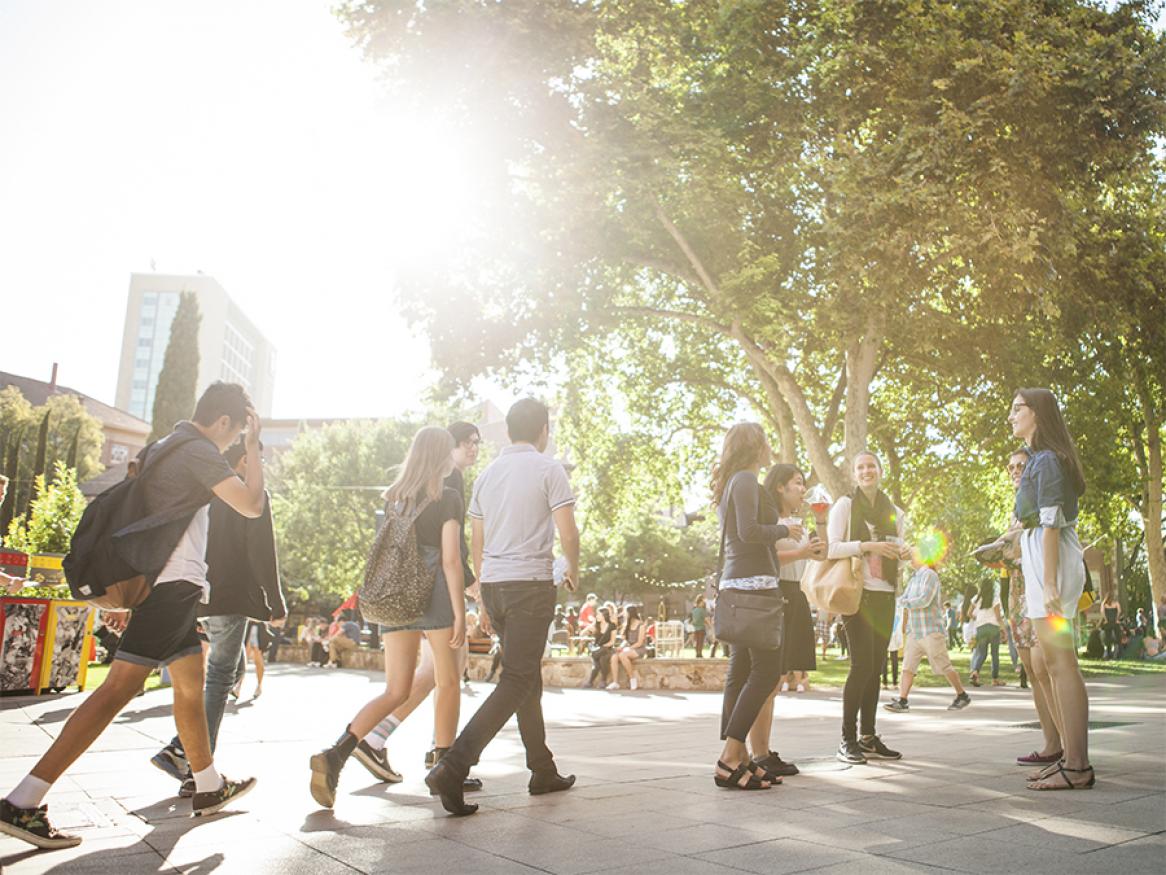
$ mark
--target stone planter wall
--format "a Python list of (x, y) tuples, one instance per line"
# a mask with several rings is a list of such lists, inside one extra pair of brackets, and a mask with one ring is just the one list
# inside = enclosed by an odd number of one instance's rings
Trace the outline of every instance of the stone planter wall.
[[(708, 659), (643, 659), (638, 662), (641, 689), (720, 691), (723, 687), (728, 664), (727, 658)], [(544, 687), (578, 687), (589, 677), (592, 665), (590, 657), (558, 657), (542, 659), (542, 672)], [(382, 651), (362, 649), (345, 654), (343, 667), (382, 672), (384, 665), (384, 657)], [(468, 672), (472, 680), (485, 680), (493, 660), (490, 655), (470, 654)], [(305, 663), (309, 654), (308, 648), (300, 645), (282, 645), (279, 651), (279, 661)], [(626, 678), (621, 673), (622, 683), (626, 688)]]

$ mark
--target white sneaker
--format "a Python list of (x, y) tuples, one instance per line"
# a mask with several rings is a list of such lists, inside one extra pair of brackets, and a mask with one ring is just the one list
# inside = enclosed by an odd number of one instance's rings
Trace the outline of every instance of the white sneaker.
[(638, 677), (632, 677), (629, 683), (630, 689), (634, 691), (638, 689)]
[(799, 683), (796, 688), (796, 693), (802, 693), (806, 692), (806, 685)]
[(620, 690), (619, 682), (612, 682), (606, 686), (606, 690), (611, 691)]
[(781, 686), (781, 692), (788, 692), (790, 688), (788, 682), (784, 682)]

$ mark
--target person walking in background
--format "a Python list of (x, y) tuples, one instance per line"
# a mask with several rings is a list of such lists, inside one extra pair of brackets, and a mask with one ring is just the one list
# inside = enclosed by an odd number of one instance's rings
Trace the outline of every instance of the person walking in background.
[[(454, 439), (446, 429), (426, 426), (417, 432), (395, 482), (385, 493), (386, 511), (414, 520), (412, 527), (421, 559), (434, 581), (428, 607), (418, 620), (400, 627), (381, 627), (387, 688), (358, 711), (334, 745), (310, 757), (310, 793), (317, 803), (326, 808), (333, 807), (340, 773), (350, 755), (369, 742), (364, 740), (371, 730), (410, 696), (421, 637), (428, 637), (434, 661), (437, 690), (435, 733), (438, 749), (449, 747), (458, 725), (461, 675), (458, 658), (466, 633), (461, 526), (462, 497), (443, 483), (453, 468)], [(376, 760), (376, 753), (366, 751), (366, 757)]]
[(972, 686), (980, 687), (980, 671), (989, 653), (991, 657), (992, 682), (994, 686), (1005, 685), (999, 677), (999, 657), (1000, 635), (1003, 621), (998, 583), (993, 579), (989, 578), (981, 581), (979, 593), (973, 598), (976, 646), (971, 660), (970, 679)]
[(885, 704), (885, 709), (896, 712), (909, 711), (908, 697), (921, 660), (926, 655), (933, 674), (944, 676), (955, 690), (956, 695), (948, 710), (959, 710), (970, 704), (970, 698), (949, 658), (944, 617), (940, 609), (940, 580), (937, 569), (942, 559), (938, 538), (922, 538), (912, 558), (912, 564), (915, 570), (897, 604), (897, 610), (901, 612), (905, 655), (898, 697)]
[(945, 628), (947, 639), (947, 646), (949, 651), (956, 649), (959, 645), (959, 628), (958, 613), (950, 601), (945, 601), (943, 607), (945, 622)]
[(831, 508), (828, 524), (828, 556), (832, 559), (858, 557), (862, 558), (863, 591), (858, 612), (843, 619), (851, 657), (843, 694), (842, 740), (836, 757), (841, 761), (852, 764), (864, 764), (868, 758), (901, 759), (902, 754), (886, 746), (876, 732), (880, 671), (886, 655), (893, 624), (900, 561), (911, 557), (903, 541), (905, 516), (879, 487), (883, 473), (881, 462), (871, 451), (862, 451), (854, 458), (852, 468), (857, 487), (852, 495), (840, 497)]
[(265, 670), (265, 652), (270, 645), (274, 637), (268, 628), (266, 623), (252, 620), (248, 625), (246, 636), (246, 655), (248, 660), (254, 667), (256, 678), (256, 687), (251, 699), (258, 699), (262, 694), (262, 687)]
[[(773, 546), (781, 539), (803, 540), (802, 526), (778, 524), (779, 509), (771, 493), (761, 488), (757, 478), (762, 467), (772, 462), (772, 452), (761, 425), (745, 422), (731, 426), (724, 439), (721, 456), (712, 473), (712, 494), (722, 528), (723, 554), (719, 591), (739, 589), (767, 595), (776, 601), (782, 598), (778, 577), (778, 561)], [(730, 648), (729, 667), (725, 682), (720, 735), (725, 744), (715, 767), (716, 786), (749, 790), (767, 789), (783, 780), (750, 758), (746, 742), (760, 712), (775, 689), (782, 673), (782, 652), (735, 645)], [(765, 757), (770, 752), (766, 749), (753, 751), (754, 757)]]
[(1065, 758), (1030, 776), (1029, 790), (1089, 789), (1096, 783), (1088, 752), (1088, 694), (1078, 665), (1075, 639), (1072, 624), (1085, 583), (1084, 553), (1076, 533), (1079, 497), (1085, 493), (1086, 481), (1077, 452), (1053, 393), (1043, 388), (1024, 388), (1015, 395), (1008, 419), (1015, 436), (1025, 441), (1029, 455), (1016, 497), (1015, 516), (1025, 528), (1020, 535), (1021, 562), (1025, 580), (1027, 614), (1034, 624), (1052, 682), (1054, 710), (1059, 710)]
[[(395, 731), (436, 688), (436, 676), (432, 649), (427, 636), (421, 641), (421, 660), (414, 674), (411, 690), (407, 700), (369, 732), (354, 753), (355, 758), (378, 780), (391, 783), (401, 782), (402, 777), (390, 764), (387, 751), (388, 740)], [(452, 490), (465, 501), (465, 484), (464, 473), (476, 463), (480, 449), (481, 439), (478, 428), (470, 423), (458, 421), (446, 427), (455, 444), (452, 454), (453, 469), (445, 479), (443, 487)], [(481, 597), (469, 563), (469, 554), (465, 539), (465, 515), (464, 508), (459, 523), (459, 543), (466, 594), (477, 600)], [(469, 648), (468, 637), (457, 655), (459, 676), (465, 677)], [(433, 746), (426, 754), (424, 763), (427, 770), (433, 767), (442, 752), (434, 739)], [(481, 790), (483, 785), (479, 778), (466, 776), (465, 787), (467, 791)], [(434, 703), (436, 726), (438, 701), (435, 696)]]
[[(169, 669), (174, 691), (174, 716), (196, 787), (191, 808), (195, 816), (213, 814), (255, 787), (255, 778), (235, 782), (218, 774), (213, 761), (204, 706), (204, 664), (202, 647), (196, 631), (197, 617), (209, 589), (206, 558), (209, 502), (216, 496), (248, 518), (260, 517), (265, 503), (263, 470), (259, 454), (260, 421), (241, 385), (215, 382), (200, 397), (191, 420), (178, 423), (172, 432), (143, 451), (142, 471), (125, 493), (124, 511), (137, 517), (131, 533), (121, 529), (121, 552), (128, 564), (151, 584), (149, 596), (133, 610), (111, 668), (103, 683), (75, 709), (47, 751), (0, 804), (0, 831), (42, 848), (72, 847), (80, 843), (79, 837), (61, 833), (51, 825), (42, 799), (70, 765), (91, 746), (126, 704), (140, 692), (149, 674), (162, 665)], [(247, 479), (240, 481), (222, 454), (246, 428)], [(66, 564), (76, 561), (81, 576), (100, 565), (99, 548), (80, 555), (76, 532)]]
[[(209, 506), (206, 558), (210, 595), (208, 604), (199, 613), (210, 646), (207, 656), (204, 702), (211, 752), (216, 751), (219, 729), (229, 695), (242, 681), (244, 663), (244, 643), (249, 622), (268, 621), (278, 628), (285, 623), (287, 614), (286, 601), (281, 587), (270, 500), (265, 491), (263, 513), (253, 520), (238, 513), (227, 503), (216, 497)], [(179, 796), (193, 795), (194, 783), (180, 738), (176, 735), (169, 744), (151, 758), (153, 764), (181, 783)], [(222, 454), (240, 479), (246, 483), (248, 456), (244, 442), (236, 442)]]
[(473, 815), (478, 806), (465, 804), (463, 782), (484, 749), (515, 713), (531, 776), (527, 789), (534, 795), (567, 790), (574, 784), (574, 775), (560, 776), (546, 741), (541, 702), (542, 687), (541, 662), (556, 600), (554, 581), (554, 533), (557, 528), (565, 567), (562, 585), (573, 594), (579, 582), (579, 537), (574, 515), (575, 499), (562, 464), (544, 454), (549, 442), (549, 410), (534, 398), (516, 401), (505, 417), (511, 444), (476, 478), (470, 508), (474, 565), (478, 570), (482, 597), (480, 614), (484, 628), (492, 624), (500, 636), (502, 672), (498, 684), (425, 779), (429, 789), (440, 797), (443, 807), (453, 815)]
[(693, 640), (696, 658), (703, 658), (703, 650), (706, 634), (706, 623), (707, 615), (706, 602), (703, 594), (697, 596), (691, 615), (691, 620), (693, 632)]

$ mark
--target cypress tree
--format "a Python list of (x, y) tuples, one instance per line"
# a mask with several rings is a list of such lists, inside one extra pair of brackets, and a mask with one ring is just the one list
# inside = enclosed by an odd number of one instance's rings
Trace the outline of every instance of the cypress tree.
[(5, 473), (10, 481), (7, 495), (0, 509), (0, 537), (7, 533), (8, 527), (15, 514), (15, 510), (18, 486), (19, 460), (23, 429), (15, 428), (9, 435), (5, 457)]
[(31, 486), (27, 494), (27, 498), (24, 507), (24, 513), (28, 514), (36, 492), (37, 478), (45, 474), (47, 459), (47, 443), (51, 413), (47, 410), (40, 426), (39, 431)]
[(196, 401), (196, 388), (199, 366), (198, 338), (201, 315), (196, 295), (191, 292), (182, 292), (170, 330), (169, 338), (155, 393), (152, 415), (152, 429), (150, 441), (167, 435), (178, 421), (191, 417)]

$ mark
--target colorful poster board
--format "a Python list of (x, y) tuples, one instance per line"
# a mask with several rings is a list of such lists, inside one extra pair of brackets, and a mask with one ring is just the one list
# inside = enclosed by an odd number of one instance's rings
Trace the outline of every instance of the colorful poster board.
[(54, 600), (50, 602), (40, 678), (36, 693), (44, 691), (58, 692), (74, 685), (83, 690), (87, 670), (92, 628), (96, 612), (87, 602), (70, 600)]
[(63, 554), (31, 554), (28, 572), (28, 579), (35, 581), (38, 585), (56, 585), (64, 582), (63, 563)]
[(43, 641), (49, 618), (49, 599), (0, 598), (0, 692), (38, 691), (42, 669)]

